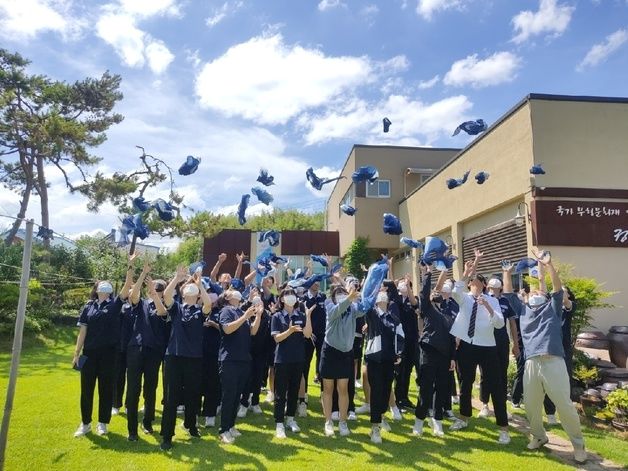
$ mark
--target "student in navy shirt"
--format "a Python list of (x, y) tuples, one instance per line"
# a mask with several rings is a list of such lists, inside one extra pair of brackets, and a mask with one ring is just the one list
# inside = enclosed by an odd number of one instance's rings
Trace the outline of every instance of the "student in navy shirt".
[(112, 415), (117, 415), (125, 402), (124, 399), (124, 392), (126, 384), (127, 366), (127, 347), (131, 338), (135, 313), (129, 300), (123, 304), (120, 315), (120, 330), (119, 341), (116, 349), (115, 366), (115, 378), (113, 388), (113, 400)]
[[(166, 398), (161, 424), (162, 450), (169, 450), (172, 446), (172, 440), (175, 430), (177, 407), (182, 399), (185, 406), (185, 414), (184, 427), (192, 437), (200, 437), (196, 422), (197, 411), (200, 401), (200, 391), (202, 368), (203, 325), (211, 310), (211, 300), (202, 285), (200, 274), (196, 273), (192, 278), (188, 278), (188, 269), (184, 266), (179, 266), (176, 274), (164, 291), (164, 306), (168, 312), (168, 320), (171, 325), (171, 332), (165, 356)], [(175, 286), (184, 281), (180, 291), (182, 302), (174, 301)], [(156, 299), (154, 300), (159, 314), (165, 314)], [(199, 297), (203, 305), (199, 305)]]
[(80, 328), (73, 359), (73, 367), (78, 364), (81, 353), (87, 358), (81, 369), (81, 413), (82, 421), (74, 435), (78, 437), (91, 431), (91, 421), (95, 384), (98, 379), (99, 401), (99, 407), (97, 433), (101, 435), (107, 434), (107, 425), (110, 421), (112, 411), (115, 356), (116, 348), (119, 343), (120, 323), (120, 314), (123, 303), (127, 299), (132, 282), (132, 263), (136, 255), (131, 255), (129, 261), (125, 282), (118, 296), (113, 298), (113, 287), (109, 281), (101, 281), (97, 284), (96, 293), (97, 299), (85, 306), (80, 315), (78, 322)]
[(203, 327), (203, 352), (201, 386), (202, 401), (201, 416), (205, 417), (205, 427), (214, 427), (216, 418), (217, 408), (220, 402), (221, 392), (218, 357), (220, 344), (220, 327), (219, 320), (220, 308), (217, 306), (218, 296), (215, 292), (209, 292), (209, 296), (212, 303), (212, 307), (210, 315), (205, 320)]
[[(235, 427), (239, 401), (249, 375), (251, 357), (250, 352), (251, 336), (256, 334), (263, 311), (263, 304), (252, 306), (243, 312), (240, 308), (242, 295), (238, 290), (231, 289), (224, 292), (222, 296), (226, 305), (222, 308), (219, 316), (221, 331), (221, 341), (219, 353), (220, 369), (220, 378), (222, 388), (220, 438), (223, 443), (230, 444), (241, 434)], [(252, 317), (256, 317), (252, 324), (248, 323)]]
[[(165, 309), (158, 313), (156, 303), (163, 303), (163, 293), (167, 283), (163, 280), (154, 280), (145, 279), (150, 271), (150, 266), (146, 263), (130, 294), (130, 301), (133, 307), (131, 316), (132, 322), (131, 336), (127, 346), (127, 381), (128, 387), (126, 400), (129, 441), (138, 441), (138, 406), (143, 381), (144, 414), (142, 425), (142, 430), (149, 434), (153, 433), (152, 423), (155, 417), (155, 405), (160, 366), (164, 356), (166, 323)], [(144, 299), (140, 298), (140, 287), (146, 280), (148, 292), (148, 297)]]
[(292, 288), (286, 287), (280, 292), (277, 307), (278, 311), (273, 314), (271, 321), (271, 334), (277, 344), (275, 356), (275, 394), (274, 415), (276, 426), (276, 437), (281, 439), (286, 438), (284, 422), (284, 417), (287, 417), (286, 424), (291, 431), (295, 433), (301, 431), (294, 418), (296, 413), (298, 394), (304, 367), (305, 355), (305, 346), (304, 339), (309, 339), (312, 333), (311, 316), (315, 306), (309, 307), (304, 315), (299, 309), (296, 293)]
[[(398, 287), (398, 293), (390, 299), (397, 304), (405, 338), (404, 343), (404, 350), (401, 362), (398, 366), (398, 373), (395, 384), (395, 396), (398, 409), (414, 409), (415, 405), (408, 398), (411, 373), (414, 367), (416, 373), (419, 377), (418, 358), (418, 341), (419, 335), (417, 310), (419, 306), (416, 298), (413, 293), (411, 281), (407, 279), (399, 280)], [(395, 414), (399, 419), (399, 415)]]

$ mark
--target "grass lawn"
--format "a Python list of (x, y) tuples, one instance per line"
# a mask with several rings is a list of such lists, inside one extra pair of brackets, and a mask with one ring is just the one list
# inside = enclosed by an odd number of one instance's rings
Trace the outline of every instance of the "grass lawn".
[[(78, 439), (72, 436), (80, 421), (79, 402), (79, 376), (70, 366), (76, 330), (72, 328), (56, 328), (47, 333), (47, 339), (27, 339), (23, 352), (8, 442), (6, 470), (107, 470), (252, 469), (320, 470), (331, 469), (358, 470), (405, 469), (519, 469), (550, 470), (573, 469), (541, 451), (531, 453), (525, 449), (527, 438), (514, 431), (512, 443), (505, 447), (496, 444), (497, 430), (493, 420), (473, 419), (468, 430), (447, 434), (444, 439), (434, 438), (427, 427), (423, 438), (417, 438), (410, 435), (414, 418), (407, 413), (402, 423), (392, 423), (392, 432), (383, 434), (384, 444), (376, 446), (370, 442), (368, 434), (370, 427), (367, 416), (362, 416), (357, 423), (350, 423), (353, 433), (349, 438), (323, 436), (321, 409), (318, 399), (319, 388), (310, 383), (310, 416), (299, 420), (303, 432), (297, 436), (289, 433), (287, 440), (280, 441), (274, 438), (274, 426), (271, 407), (265, 403), (263, 416), (250, 415), (237, 424), (243, 434), (234, 445), (218, 444), (216, 429), (201, 429), (202, 439), (190, 439), (178, 427), (172, 451), (165, 454), (158, 449), (158, 435), (148, 436), (140, 433), (140, 442), (130, 443), (126, 440), (126, 422), (124, 416), (113, 416), (108, 436), (100, 437), (94, 433)], [(0, 343), (0, 394), (5, 398), (10, 358), (10, 343), (5, 341)], [(159, 412), (155, 426), (158, 432), (160, 417)]]

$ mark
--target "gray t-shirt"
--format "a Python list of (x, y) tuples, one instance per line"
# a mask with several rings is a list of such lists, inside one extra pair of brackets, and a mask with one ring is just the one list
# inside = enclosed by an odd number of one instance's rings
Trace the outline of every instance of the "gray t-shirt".
[(514, 311), (519, 314), (520, 330), (526, 359), (542, 355), (551, 355), (564, 357), (564, 352), (562, 341), (561, 319), (563, 300), (563, 289), (552, 294), (549, 301), (534, 309), (521, 302), (516, 293), (504, 293)]

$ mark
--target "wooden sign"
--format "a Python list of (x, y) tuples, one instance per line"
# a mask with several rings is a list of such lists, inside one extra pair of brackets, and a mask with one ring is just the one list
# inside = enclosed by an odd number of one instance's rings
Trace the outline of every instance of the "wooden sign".
[(541, 245), (583, 246), (596, 247), (628, 247), (628, 203), (622, 202), (596, 201), (542, 200), (534, 200), (531, 207), (533, 235), (536, 244)]

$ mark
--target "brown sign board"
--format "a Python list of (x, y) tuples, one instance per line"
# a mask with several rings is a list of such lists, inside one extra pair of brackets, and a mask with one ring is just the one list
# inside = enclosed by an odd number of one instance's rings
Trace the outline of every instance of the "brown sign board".
[(594, 247), (621, 247), (628, 248), (628, 202), (600, 201), (540, 200), (533, 200), (531, 206), (532, 226), (535, 243), (541, 245), (583, 246)]

